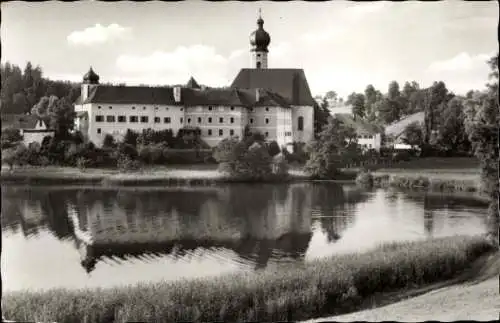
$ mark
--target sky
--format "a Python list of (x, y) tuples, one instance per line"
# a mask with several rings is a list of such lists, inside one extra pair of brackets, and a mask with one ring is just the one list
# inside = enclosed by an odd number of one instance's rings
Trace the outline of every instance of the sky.
[(186, 83), (192, 75), (199, 83), (211, 86), (229, 86), (241, 68), (250, 68), (249, 34), (256, 29), (259, 7), (265, 22), (263, 27), (271, 36), (268, 60), (268, 68), (303, 68), (313, 95), (320, 95), (332, 89), (345, 98), (350, 92), (362, 92), (369, 83), (385, 93), (391, 80), (399, 81), (401, 88), (405, 81), (417, 81), (423, 87), (439, 80), (444, 81), (449, 89), (461, 95), (472, 89), (483, 89), (488, 77), (489, 69), (485, 62), (498, 50), (498, 1), (465, 2), (448, 0), (429, 3), (413, 1), (406, 1), (402, 3), (379, 1), (370, 2), (332, 1), (311, 3), (295, 1), (278, 3), (266, 1), (246, 2), (212, 2), (197, 0), (188, 0), (181, 2), (106, 2), (92, 1), (68, 2), (1, 2), (1, 19), (2, 63), (8, 61), (24, 68), (26, 62), (41, 66), (45, 77), (79, 82), (91, 65), (101, 78), (101, 82), (136, 84), (166, 85)]

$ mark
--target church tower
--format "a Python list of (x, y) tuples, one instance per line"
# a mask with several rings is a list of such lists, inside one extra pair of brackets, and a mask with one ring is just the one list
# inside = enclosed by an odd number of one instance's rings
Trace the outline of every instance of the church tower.
[(81, 91), (81, 95), (82, 101), (85, 101), (88, 97), (89, 96), (91, 87), (92, 87), (99, 84), (99, 77), (93, 70), (91, 66), (90, 69), (85, 75), (84, 74)]
[(251, 67), (258, 69), (266, 69), (268, 66), (268, 61), (267, 57), (268, 51), (268, 47), (270, 43), (270, 37), (268, 33), (263, 29), (264, 20), (262, 19), (260, 9), (259, 10), (259, 17), (257, 21), (258, 29), (251, 33), (250, 37), (251, 51)]

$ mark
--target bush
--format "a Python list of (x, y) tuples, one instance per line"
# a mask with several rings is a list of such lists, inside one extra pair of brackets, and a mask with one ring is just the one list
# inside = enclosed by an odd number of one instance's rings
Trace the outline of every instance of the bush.
[(408, 161), (411, 160), (412, 155), (411, 154), (409, 151), (403, 150), (404, 151), (399, 151), (394, 154), (393, 155), (393, 160), (396, 162), (404, 161)]
[(82, 171), (83, 171), (89, 166), (91, 161), (88, 159), (84, 157), (78, 157), (76, 161), (76, 166)]
[(256, 143), (256, 142), (248, 148), (246, 146), (247, 143), (232, 137), (222, 140), (214, 150), (214, 158), (219, 164), (219, 171), (228, 175), (232, 178), (246, 180), (262, 180), (272, 174), (272, 159), (266, 146)]
[(112, 148), (116, 147), (116, 143), (115, 139), (112, 135), (108, 134), (106, 134), (104, 138), (102, 147), (105, 148)]
[(19, 129), (9, 128), (5, 128), (7, 129), (2, 129), (1, 134), (1, 149), (6, 149), (16, 147), (23, 139), (23, 138), (20, 133)]
[(368, 186), (369, 187), (373, 186), (374, 182), (373, 176), (370, 171), (366, 170), (362, 170), (362, 171), (358, 173), (355, 180), (357, 184), (364, 186)]
[(124, 155), (128, 157), (129, 159), (134, 160), (138, 157), (138, 153), (135, 147), (135, 146), (132, 145), (127, 143), (120, 143), (118, 147), (118, 155)]
[(142, 166), (140, 162), (136, 160), (132, 160), (128, 155), (121, 154), (123, 155), (119, 155), (117, 162), (117, 168), (118, 168), (120, 172), (132, 172), (140, 170)]
[(277, 142), (275, 141), (271, 141), (268, 145), (268, 152), (271, 157), (273, 157), (277, 155), (281, 152), (280, 148)]
[(284, 154), (280, 154), (276, 156), (274, 156), (272, 164), (273, 174), (279, 177), (287, 177), (289, 168), (288, 163), (286, 158)]
[(140, 146), (138, 150), (139, 159), (144, 163), (151, 165), (161, 163), (163, 160), (163, 153), (166, 148), (166, 145), (156, 144), (148, 144), (150, 145)]
[(39, 166), (40, 164), (40, 157), (41, 159), (39, 144), (35, 143), (29, 145), (25, 153), (25, 159), (27, 164), (35, 166)]

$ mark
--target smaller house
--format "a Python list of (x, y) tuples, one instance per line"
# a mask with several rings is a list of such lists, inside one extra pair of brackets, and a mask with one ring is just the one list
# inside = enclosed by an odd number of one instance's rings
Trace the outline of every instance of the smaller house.
[(46, 122), (38, 116), (29, 114), (24, 115), (18, 115), (2, 116), (2, 128), (12, 128), (20, 130), (20, 134), (23, 138), (23, 143), (27, 146), (35, 142), (41, 145), (44, 138), (48, 136), (53, 137), (55, 133), (54, 129), (50, 129)]
[(413, 147), (404, 143), (406, 127), (411, 124), (416, 122), (422, 125), (424, 124), (425, 114), (424, 112), (417, 112), (389, 125), (385, 129), (385, 133), (387, 140), (387, 145), (395, 149), (402, 150), (408, 150), (413, 148)]
[(364, 150), (368, 150), (373, 149), (379, 151), (381, 147), (381, 136), (382, 130), (377, 126), (370, 123), (365, 120), (359, 118), (355, 118), (351, 115), (353, 114), (336, 113), (333, 117), (339, 120), (347, 126), (352, 127), (355, 131), (357, 135), (358, 143)]

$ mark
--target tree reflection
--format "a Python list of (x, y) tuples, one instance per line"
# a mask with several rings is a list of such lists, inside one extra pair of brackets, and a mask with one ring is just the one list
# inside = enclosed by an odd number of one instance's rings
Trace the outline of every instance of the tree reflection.
[[(73, 220), (77, 226), (78, 247), (82, 256), (82, 266), (88, 271), (93, 270), (97, 261), (106, 257), (115, 257), (126, 258), (160, 254), (181, 257), (190, 253), (199, 248), (209, 249), (222, 248), (233, 250), (241, 257), (254, 263), (257, 268), (264, 268), (277, 253), (292, 258), (302, 257), (306, 251), (311, 233), (309, 214), (304, 214), (307, 191), (295, 188), (292, 195), (290, 185), (242, 185), (236, 184), (225, 187), (212, 187), (154, 192), (116, 191), (100, 192), (100, 198), (96, 197), (95, 192), (79, 192), (74, 203), (76, 210), (76, 216)], [(300, 196), (299, 208), (294, 210), (293, 196)]]

